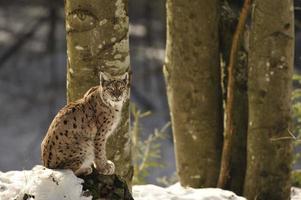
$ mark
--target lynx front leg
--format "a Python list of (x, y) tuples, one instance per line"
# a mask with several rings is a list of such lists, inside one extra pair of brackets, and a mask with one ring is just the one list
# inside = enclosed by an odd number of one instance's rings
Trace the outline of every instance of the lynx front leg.
[(106, 141), (105, 139), (95, 140), (95, 158), (94, 163), (95, 161), (95, 166), (97, 170), (100, 174), (109, 175), (110, 175), (114, 174), (115, 170), (115, 166), (113, 162), (109, 160), (107, 160), (106, 153)]

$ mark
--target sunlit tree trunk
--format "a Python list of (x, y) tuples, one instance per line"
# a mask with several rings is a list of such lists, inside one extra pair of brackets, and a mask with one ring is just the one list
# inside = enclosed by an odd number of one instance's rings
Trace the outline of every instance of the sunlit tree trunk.
[[(121, 74), (128, 70), (130, 65), (129, 60), (128, 25), (128, 0), (65, 0), (65, 7), (68, 63), (67, 72), (67, 96), (68, 102), (74, 101), (82, 97), (85, 92), (91, 87), (99, 84), (99, 71), (105, 71), (112, 74)], [(109, 141), (107, 155), (110, 160), (113, 160), (116, 166), (116, 173), (125, 179), (129, 183), (132, 177), (131, 153), (129, 131), (129, 123), (128, 102), (124, 107), (122, 115), (122, 120), (118, 128), (116, 133), (112, 135)]]
[(164, 70), (167, 86), (168, 99), (171, 115), (176, 157), (177, 171), (182, 185), (188, 185), (194, 187), (215, 187), (216, 185), (219, 172), (222, 141), (223, 124), (222, 119), (222, 101), (220, 77), (218, 29), (219, 19), (219, 0), (187, 0), (183, 1), (173, 0), (167, 0), (167, 36), (166, 61)]
[(252, 199), (265, 200), (269, 199), (278, 200), (286, 200), (290, 199), (290, 180), (292, 149), (292, 138), (290, 134), (291, 108), (291, 82), (293, 67), (294, 37), (293, 4), (293, 0), (256, 0), (254, 3), (254, 9), (252, 13), (252, 24), (250, 36), (249, 67), (249, 112), (248, 135), (248, 143), (247, 172), (244, 191), (245, 195), (248, 199)]

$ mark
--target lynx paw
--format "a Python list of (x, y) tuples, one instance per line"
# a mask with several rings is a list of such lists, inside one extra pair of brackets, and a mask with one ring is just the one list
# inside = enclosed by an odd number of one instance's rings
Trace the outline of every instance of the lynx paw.
[(75, 170), (75, 175), (78, 176), (82, 175), (85, 176), (86, 176), (92, 173), (92, 171), (93, 171), (91, 167), (87, 167), (85, 168), (81, 168), (76, 171)]
[(97, 169), (100, 174), (106, 175), (110, 175), (114, 174), (115, 170), (115, 166), (113, 162), (109, 160), (107, 160), (107, 162), (101, 166), (97, 166)]

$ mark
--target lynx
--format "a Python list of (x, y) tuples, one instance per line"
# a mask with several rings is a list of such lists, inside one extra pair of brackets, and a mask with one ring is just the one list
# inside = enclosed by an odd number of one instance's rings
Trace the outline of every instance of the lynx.
[(42, 153), (42, 160), (45, 167), (63, 169), (71, 169), (77, 175), (87, 175), (91, 173), (93, 164), (99, 173), (107, 175), (113, 174), (115, 170), (115, 166), (113, 162), (107, 159), (106, 154), (106, 143), (107, 139), (116, 128), (120, 120), (122, 107), (129, 96), (129, 73), (117, 76), (113, 76), (109, 74), (100, 72), (100, 85), (92, 88), (86, 92), (83, 98), (73, 103), (70, 103), (60, 110), (52, 122), (41, 145)]

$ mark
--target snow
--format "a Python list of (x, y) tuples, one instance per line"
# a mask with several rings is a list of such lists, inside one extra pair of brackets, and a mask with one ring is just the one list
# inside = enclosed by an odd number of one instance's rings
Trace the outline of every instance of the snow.
[(32, 170), (24, 171), (12, 171), (4, 173), (0, 172), (0, 200), (21, 200), (25, 199), (24, 196), (34, 196), (34, 198), (28, 198), (28, 200), (34, 199), (35, 200), (54, 200), (58, 199), (63, 200), (91, 200), (93, 197), (86, 197), (82, 196), (82, 186), (83, 180), (76, 177), (71, 170), (51, 170), (46, 168), (42, 166), (35, 166)]
[(291, 190), (291, 200), (300, 200), (301, 198), (301, 188), (292, 187)]
[[(83, 180), (75, 176), (71, 170), (53, 170), (37, 165), (31, 170), (18, 171), (0, 172), (0, 199), (3, 200), (59, 200), (92, 200), (91, 196), (87, 197), (83, 196), (82, 186)], [(152, 200), (156, 199), (173, 200), (247, 200), (243, 197), (238, 196), (232, 192), (216, 188), (208, 188), (196, 189), (188, 187), (184, 188), (178, 183), (166, 188), (165, 188), (154, 185), (139, 185), (133, 186), (133, 198), (136, 200)], [(301, 199), (301, 189), (293, 187), (291, 191), (291, 200), (297, 200)]]
[(185, 188), (179, 185), (181, 184), (177, 183), (167, 188), (163, 188), (158, 186), (152, 185), (147, 185), (133, 186), (133, 195), (135, 200), (152, 200), (156, 199), (173, 200), (246, 200), (245, 198), (237, 196), (232, 192), (216, 188), (212, 188), (194, 189), (189, 187)]

